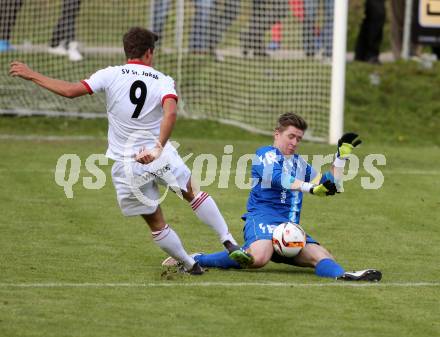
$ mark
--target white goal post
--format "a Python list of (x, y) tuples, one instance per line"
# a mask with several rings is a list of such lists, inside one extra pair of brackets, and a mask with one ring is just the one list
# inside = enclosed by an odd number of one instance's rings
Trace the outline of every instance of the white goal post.
[(343, 133), (344, 111), (345, 87), (346, 50), (348, 11), (348, 0), (335, 0), (333, 39), (332, 81), (331, 84), (331, 103), (329, 129), (329, 135), (328, 142), (335, 145)]
[(70, 100), (56, 96), (22, 80), (12, 79), (7, 75), (8, 65), (14, 59), (25, 61), (33, 68), (50, 76), (76, 82), (87, 77), (97, 69), (124, 62), (121, 37), (129, 27), (136, 25), (151, 28), (162, 38), (156, 48), (155, 68), (174, 77), (180, 98), (179, 112), (188, 118), (206, 118), (238, 126), (253, 131), (270, 134), (277, 116), (286, 112), (296, 112), (308, 120), (309, 128), (306, 137), (311, 140), (336, 143), (343, 130), (347, 21), (348, 0), (146, 0), (142, 1), (72, 0), (34, 1), (14, 0), (2, 0), (0, 7), (0, 60), (3, 65), (0, 75), (0, 114), (36, 114), (53, 116), (64, 115), (86, 117), (105, 117), (104, 98), (102, 94)]

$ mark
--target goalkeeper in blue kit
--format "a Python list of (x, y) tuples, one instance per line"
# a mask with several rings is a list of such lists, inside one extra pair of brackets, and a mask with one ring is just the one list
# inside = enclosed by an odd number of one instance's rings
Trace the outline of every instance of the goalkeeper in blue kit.
[[(260, 268), (264, 266), (270, 261), (303, 267), (309, 267), (314, 268), (315, 274), (321, 277), (336, 278), (342, 280), (356, 280), (379, 281), (382, 277), (380, 270), (368, 269), (355, 272), (346, 272), (343, 267), (336, 262), (334, 258), (326, 249), (310, 236), (306, 234), (306, 244), (297, 256), (288, 258), (277, 254), (273, 249), (272, 240), (272, 234), (275, 227), (282, 223), (289, 222), (299, 224), (304, 192), (319, 196), (332, 196), (336, 194), (337, 190), (334, 179), (336, 169), (343, 170), (346, 161), (354, 148), (362, 142), (357, 139), (357, 134), (347, 133), (338, 141), (338, 151), (330, 171), (320, 175), (302, 157), (295, 153), (302, 139), (307, 128), (307, 123), (299, 116), (292, 113), (280, 115), (274, 134), (274, 145), (258, 148), (252, 164), (252, 170), (251, 174), (254, 181), (253, 187), (250, 192), (247, 204), (247, 212), (241, 217), (245, 221), (244, 232), (245, 243), (243, 247), (253, 258), (249, 265), (244, 266), (231, 259), (226, 251), (210, 254), (197, 254), (193, 257), (203, 267), (232, 268)], [(172, 265), (177, 262), (171, 258), (164, 260), (163, 265)]]

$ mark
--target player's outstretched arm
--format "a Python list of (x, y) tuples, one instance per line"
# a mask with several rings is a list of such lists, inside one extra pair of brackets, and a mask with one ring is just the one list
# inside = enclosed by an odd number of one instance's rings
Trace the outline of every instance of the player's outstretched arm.
[[(271, 172), (269, 184), (274, 187), (288, 189), (292, 191), (300, 191), (304, 193), (309, 193), (318, 196), (326, 196), (335, 195), (337, 191), (336, 186), (332, 180), (332, 179), (325, 176), (321, 180), (315, 179), (311, 182), (307, 182), (290, 176), (290, 173), (286, 175), (283, 170), (281, 165), (270, 165), (268, 172)], [(252, 169), (264, 180), (266, 179), (265, 184), (268, 183), (264, 167), (264, 163), (257, 152), (257, 156)]]
[(24, 63), (17, 61), (13, 61), (10, 65), (10, 69), (9, 74), (14, 77), (20, 77), (26, 80), (29, 80), (40, 86), (57, 94), (69, 98), (73, 98), (87, 94), (89, 94), (85, 86), (81, 82), (73, 83), (48, 77), (31, 69)]
[(331, 170), (332, 174), (335, 175), (335, 169), (339, 168), (340, 169), (344, 168), (346, 162), (356, 146), (360, 145), (363, 142), (358, 138), (358, 134), (350, 132), (344, 134), (338, 141), (336, 157), (333, 163)]
[(291, 190), (300, 191), (314, 195), (319, 196), (328, 196), (335, 195), (337, 191), (336, 186), (331, 180), (326, 180), (320, 184), (316, 184), (310, 183), (296, 179), (291, 185)]
[(344, 134), (338, 141), (337, 148), (337, 152), (335, 155), (335, 159), (330, 170), (331, 175), (335, 178), (331, 180), (336, 184), (338, 194), (343, 191), (343, 174), (345, 165), (350, 156), (355, 148), (363, 142), (358, 138), (358, 134), (350, 132)]
[(357, 139), (358, 135), (358, 134), (349, 132), (351, 133), (345, 133), (338, 141), (338, 145), (337, 158), (344, 159), (348, 159), (348, 157), (352, 152), (354, 148), (362, 143), (361, 139)]

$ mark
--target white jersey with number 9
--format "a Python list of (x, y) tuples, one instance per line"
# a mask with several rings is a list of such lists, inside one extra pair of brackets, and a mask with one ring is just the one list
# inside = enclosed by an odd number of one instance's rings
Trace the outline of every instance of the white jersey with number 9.
[(141, 147), (152, 148), (155, 144), (155, 137), (159, 137), (160, 127), (163, 116), (162, 106), (165, 99), (170, 98), (177, 100), (177, 96), (172, 78), (140, 62), (129, 62), (124, 65), (108, 67), (98, 71), (85, 80), (81, 81), (85, 86), (90, 94), (104, 90), (106, 95), (106, 101), (109, 124), (108, 135), (108, 148), (105, 156), (117, 161), (132, 159)]

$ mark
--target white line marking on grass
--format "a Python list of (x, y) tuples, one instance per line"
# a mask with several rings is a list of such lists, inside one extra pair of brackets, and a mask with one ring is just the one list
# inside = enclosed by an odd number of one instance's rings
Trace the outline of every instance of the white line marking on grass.
[(0, 288), (144, 288), (167, 287), (289, 287), (308, 288), (331, 287), (411, 287), (440, 287), (440, 282), (376, 282), (349, 282), (319, 283), (300, 283), (264, 282), (260, 283), (256, 282), (169, 282), (159, 283), (15, 283), (0, 283)]

